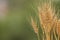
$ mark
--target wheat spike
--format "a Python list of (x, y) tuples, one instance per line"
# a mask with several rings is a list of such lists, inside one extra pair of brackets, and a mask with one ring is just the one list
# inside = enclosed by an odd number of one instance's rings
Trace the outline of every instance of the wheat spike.
[(46, 3), (43, 3), (45, 4), (41, 7), (43, 8), (38, 8), (39, 13), (39, 17), (42, 30), (45, 31), (46, 36), (46, 40), (50, 40), (50, 32), (54, 24), (55, 27), (54, 20), (54, 16), (53, 18), (54, 14), (53, 16), (54, 12), (52, 10), (51, 5), (50, 5)]
[[(44, 32), (46, 36), (46, 40), (51, 40), (50, 38), (50, 32), (51, 32), (51, 29), (53, 31), (56, 40), (59, 40), (59, 37), (57, 39), (56, 32), (57, 32), (57, 33), (60, 36), (60, 19), (58, 20), (57, 16), (55, 14), (54, 10), (52, 9), (51, 4), (48, 3), (43, 3), (42, 7), (38, 7), (38, 17), (39, 17), (39, 21), (41, 26), (40, 27), (42, 28), (42, 31), (43, 31), (43, 37), (44, 37)], [(32, 17), (31, 17), (32, 28), (33, 27), (34, 31), (37, 35), (38, 36), (38, 40), (39, 40), (39, 33), (38, 33), (38, 28)], [(55, 32), (55, 31), (57, 31)], [(44, 38), (43, 39), (44, 40)], [(53, 30), (52, 29), (53, 29)], [(53, 39), (52, 40), (53, 40)]]
[(40, 37), (38, 32), (38, 28), (32, 17), (31, 17), (32, 29), (33, 27), (34, 31), (37, 35), (38, 40), (40, 40)]
[(58, 35), (60, 36), (60, 18), (57, 23), (57, 25), (56, 30)]
[(37, 34), (38, 33), (38, 29), (37, 26), (32, 17), (31, 18), (32, 28), (33, 28), (35, 33)]
[[(42, 9), (38, 8), (39, 13), (39, 17), (41, 25), (42, 25), (42, 29), (46, 30), (45, 31), (48, 30), (48, 33), (51, 29), (53, 20), (53, 14), (52, 9), (47, 5), (49, 4), (45, 4)], [(47, 28), (48, 29), (46, 29), (46, 28)]]

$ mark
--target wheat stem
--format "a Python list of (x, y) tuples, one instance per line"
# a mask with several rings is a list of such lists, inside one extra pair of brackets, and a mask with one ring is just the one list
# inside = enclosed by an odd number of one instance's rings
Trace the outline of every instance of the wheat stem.
[(43, 40), (45, 40), (44, 33), (43, 31)]
[(55, 31), (55, 27), (53, 30), (55, 39), (57, 40), (56, 34)]
[(59, 36), (58, 35), (58, 40), (59, 40)]
[(53, 40), (53, 34), (51, 34), (51, 40)]
[(46, 40), (50, 40), (50, 35), (46, 34)]
[(37, 35), (38, 40), (40, 40), (40, 37), (38, 32)]

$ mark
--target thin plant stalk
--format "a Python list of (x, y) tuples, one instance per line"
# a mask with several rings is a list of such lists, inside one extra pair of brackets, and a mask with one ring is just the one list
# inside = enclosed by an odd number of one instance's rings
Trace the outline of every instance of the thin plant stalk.
[(38, 40), (40, 40), (39, 32), (38, 31), (37, 36)]
[(45, 36), (43, 31), (43, 40), (45, 40)]
[(46, 34), (46, 40), (50, 40), (50, 34)]
[(57, 40), (55, 29), (54, 27), (53, 31), (55, 39), (56, 40)]

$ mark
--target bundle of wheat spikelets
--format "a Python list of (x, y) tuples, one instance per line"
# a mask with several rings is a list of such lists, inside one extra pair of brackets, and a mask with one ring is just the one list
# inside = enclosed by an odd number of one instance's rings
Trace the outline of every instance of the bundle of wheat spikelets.
[[(46, 38), (44, 39), (43, 37), (43, 40), (47, 39), (46, 40), (54, 40), (54, 39), (51, 39), (51, 35), (50, 32), (51, 32), (51, 29), (53, 31), (56, 40), (59, 40), (59, 36), (60, 36), (60, 21), (49, 3), (43, 3), (42, 7), (38, 7), (38, 17), (39, 17), (40, 26), (43, 32), (43, 35), (45, 32)], [(31, 24), (32, 24), (32, 27), (34, 29), (34, 31), (37, 34), (38, 40), (40, 40), (39, 33), (38, 33), (38, 28), (37, 25), (31, 16)], [(58, 34), (58, 37), (56, 36), (56, 33)], [(44, 35), (43, 36), (44, 36)]]

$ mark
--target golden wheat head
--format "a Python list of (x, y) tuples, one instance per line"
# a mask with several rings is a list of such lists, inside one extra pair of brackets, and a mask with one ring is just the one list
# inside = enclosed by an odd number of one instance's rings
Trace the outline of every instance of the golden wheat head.
[(32, 17), (31, 18), (32, 28), (33, 28), (35, 33), (38, 33), (38, 29), (37, 26)]

